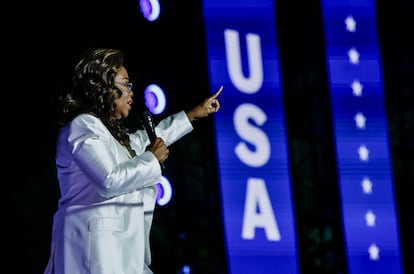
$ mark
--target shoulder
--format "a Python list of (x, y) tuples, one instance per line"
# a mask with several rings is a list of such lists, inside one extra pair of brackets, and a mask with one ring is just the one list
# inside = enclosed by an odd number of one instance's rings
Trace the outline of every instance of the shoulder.
[(100, 119), (97, 117), (91, 114), (80, 114), (71, 121), (68, 127), (68, 130), (73, 133), (73, 132), (77, 132), (83, 134), (102, 135), (106, 135), (109, 133), (107, 129)]
[(70, 127), (73, 128), (82, 127), (80, 128), (87, 127), (105, 127), (100, 118), (99, 118), (92, 114), (81, 114), (76, 117), (70, 122)]
[(78, 124), (82, 124), (89, 123), (94, 124), (98, 123), (102, 124), (101, 120), (99, 118), (92, 114), (80, 114), (73, 119), (70, 124), (74, 125)]

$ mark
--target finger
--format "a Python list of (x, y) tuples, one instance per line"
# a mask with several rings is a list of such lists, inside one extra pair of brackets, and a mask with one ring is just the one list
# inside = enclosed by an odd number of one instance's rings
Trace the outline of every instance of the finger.
[(216, 99), (215, 106), (215, 111), (217, 112), (219, 110), (220, 106), (220, 102), (217, 100)]
[(218, 97), (218, 96), (221, 92), (222, 91), (224, 86), (222, 84), (218, 89), (213, 95), (213, 96), (210, 97), (210, 99), (214, 99)]
[(162, 146), (164, 142), (163, 141), (160, 137), (156, 137), (158, 138), (154, 139), (154, 144), (158, 147)]

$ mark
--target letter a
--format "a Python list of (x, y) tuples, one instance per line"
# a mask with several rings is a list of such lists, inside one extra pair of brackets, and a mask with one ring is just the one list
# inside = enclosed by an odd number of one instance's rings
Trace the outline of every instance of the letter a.
[(242, 234), (242, 239), (253, 239), (255, 236), (255, 228), (264, 228), (266, 236), (269, 241), (279, 241), (281, 238), (276, 219), (274, 215), (264, 180), (259, 178), (249, 178), (247, 184), (247, 189), (245, 206), (244, 211)]

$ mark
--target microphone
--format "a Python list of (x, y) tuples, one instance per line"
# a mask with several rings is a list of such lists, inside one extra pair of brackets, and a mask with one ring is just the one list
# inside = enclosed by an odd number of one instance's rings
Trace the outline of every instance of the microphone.
[[(147, 110), (142, 113), (141, 118), (143, 125), (149, 137), (151, 142), (156, 138), (157, 138), (155, 130), (155, 127), (152, 114)], [(160, 163), (162, 170), (165, 170), (165, 166), (163, 162), (160, 162)]]

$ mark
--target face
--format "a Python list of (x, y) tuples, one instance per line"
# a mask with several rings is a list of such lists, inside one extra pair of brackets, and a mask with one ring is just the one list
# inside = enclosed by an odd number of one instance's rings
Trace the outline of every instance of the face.
[(118, 119), (124, 118), (128, 116), (131, 109), (131, 105), (133, 102), (132, 98), (133, 94), (132, 90), (128, 87), (130, 83), (127, 71), (125, 67), (121, 67), (116, 76), (115, 77), (115, 86), (121, 90), (123, 95), (119, 98), (115, 100), (115, 107), (114, 116), (117, 120)]

